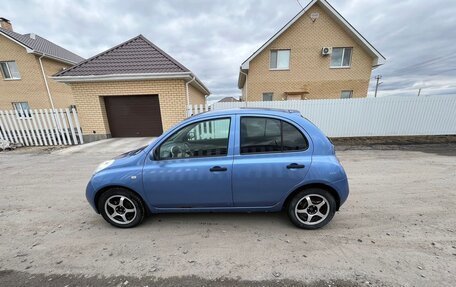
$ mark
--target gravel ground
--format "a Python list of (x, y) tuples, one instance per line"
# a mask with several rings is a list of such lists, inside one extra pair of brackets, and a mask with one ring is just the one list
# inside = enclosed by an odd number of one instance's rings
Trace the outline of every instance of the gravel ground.
[(0, 153), (0, 282), (1, 286), (176, 286), (406, 286), (454, 286), (456, 281), (456, 145), (451, 144), (396, 147), (339, 147), (338, 155), (349, 176), (351, 191), (348, 201), (327, 227), (314, 231), (306, 231), (295, 228), (284, 213), (268, 214), (168, 214), (151, 216), (138, 228), (127, 230), (117, 229), (105, 223), (102, 217), (93, 212), (84, 197), (84, 188), (92, 172), (98, 163), (120, 152), (117, 148), (65, 149), (53, 151), (36, 149)]

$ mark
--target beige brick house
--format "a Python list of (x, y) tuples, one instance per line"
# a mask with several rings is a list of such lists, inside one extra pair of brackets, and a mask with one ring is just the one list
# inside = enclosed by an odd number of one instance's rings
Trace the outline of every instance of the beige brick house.
[(67, 84), (71, 87), (80, 119), (85, 141), (92, 141), (112, 137), (134, 137), (157, 136), (186, 117), (186, 106), (192, 104), (205, 104), (205, 97), (211, 93), (198, 78), (188, 69), (141, 35), (131, 39), (55, 75), (53, 79)]
[(293, 100), (335, 98), (366, 97), (372, 69), (384, 63), (385, 59), (378, 51), (325, 0), (313, 0), (246, 60), (241, 64), (238, 82), (238, 86), (242, 91), (242, 100), (249, 101)]
[(8, 110), (15, 109), (22, 115), (26, 109), (59, 108), (66, 108), (74, 104), (70, 87), (64, 84), (53, 81), (49, 77), (65, 68), (70, 67), (85, 59), (35, 34), (22, 34), (14, 32), (10, 21), (4, 18), (0, 18), (0, 73), (2, 78), (0, 80), (0, 110)]

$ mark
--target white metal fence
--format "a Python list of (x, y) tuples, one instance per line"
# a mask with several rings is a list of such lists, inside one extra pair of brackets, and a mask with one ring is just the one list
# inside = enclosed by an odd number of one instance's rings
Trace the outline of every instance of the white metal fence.
[[(216, 103), (206, 109), (217, 110), (242, 107), (255, 107), (268, 108), (291, 109), (300, 111), (302, 115), (310, 120), (331, 137), (387, 136), (437, 135), (456, 135), (456, 96), (403, 97), (344, 99), (313, 100), (291, 101), (247, 102), (236, 102)], [(191, 110), (195, 113), (201, 108)]]
[(15, 110), (0, 110), (0, 139), (8, 140), (13, 143), (20, 143), (26, 146), (68, 145), (83, 144), (82, 134), (77, 113), (75, 109), (36, 109), (24, 111), (20, 113)]

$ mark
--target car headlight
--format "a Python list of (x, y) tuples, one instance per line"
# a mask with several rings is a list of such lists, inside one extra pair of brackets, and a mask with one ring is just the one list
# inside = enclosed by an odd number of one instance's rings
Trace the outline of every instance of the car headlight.
[(110, 160), (103, 162), (100, 164), (98, 166), (94, 172), (92, 173), (95, 174), (108, 167), (113, 164), (115, 160), (111, 159), (113, 160)]

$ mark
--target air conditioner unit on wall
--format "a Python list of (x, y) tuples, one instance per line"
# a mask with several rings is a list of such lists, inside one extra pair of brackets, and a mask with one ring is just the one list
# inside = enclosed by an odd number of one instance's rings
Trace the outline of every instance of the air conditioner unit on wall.
[(330, 47), (323, 47), (321, 52), (323, 56), (326, 56), (331, 54), (332, 52), (332, 48)]

